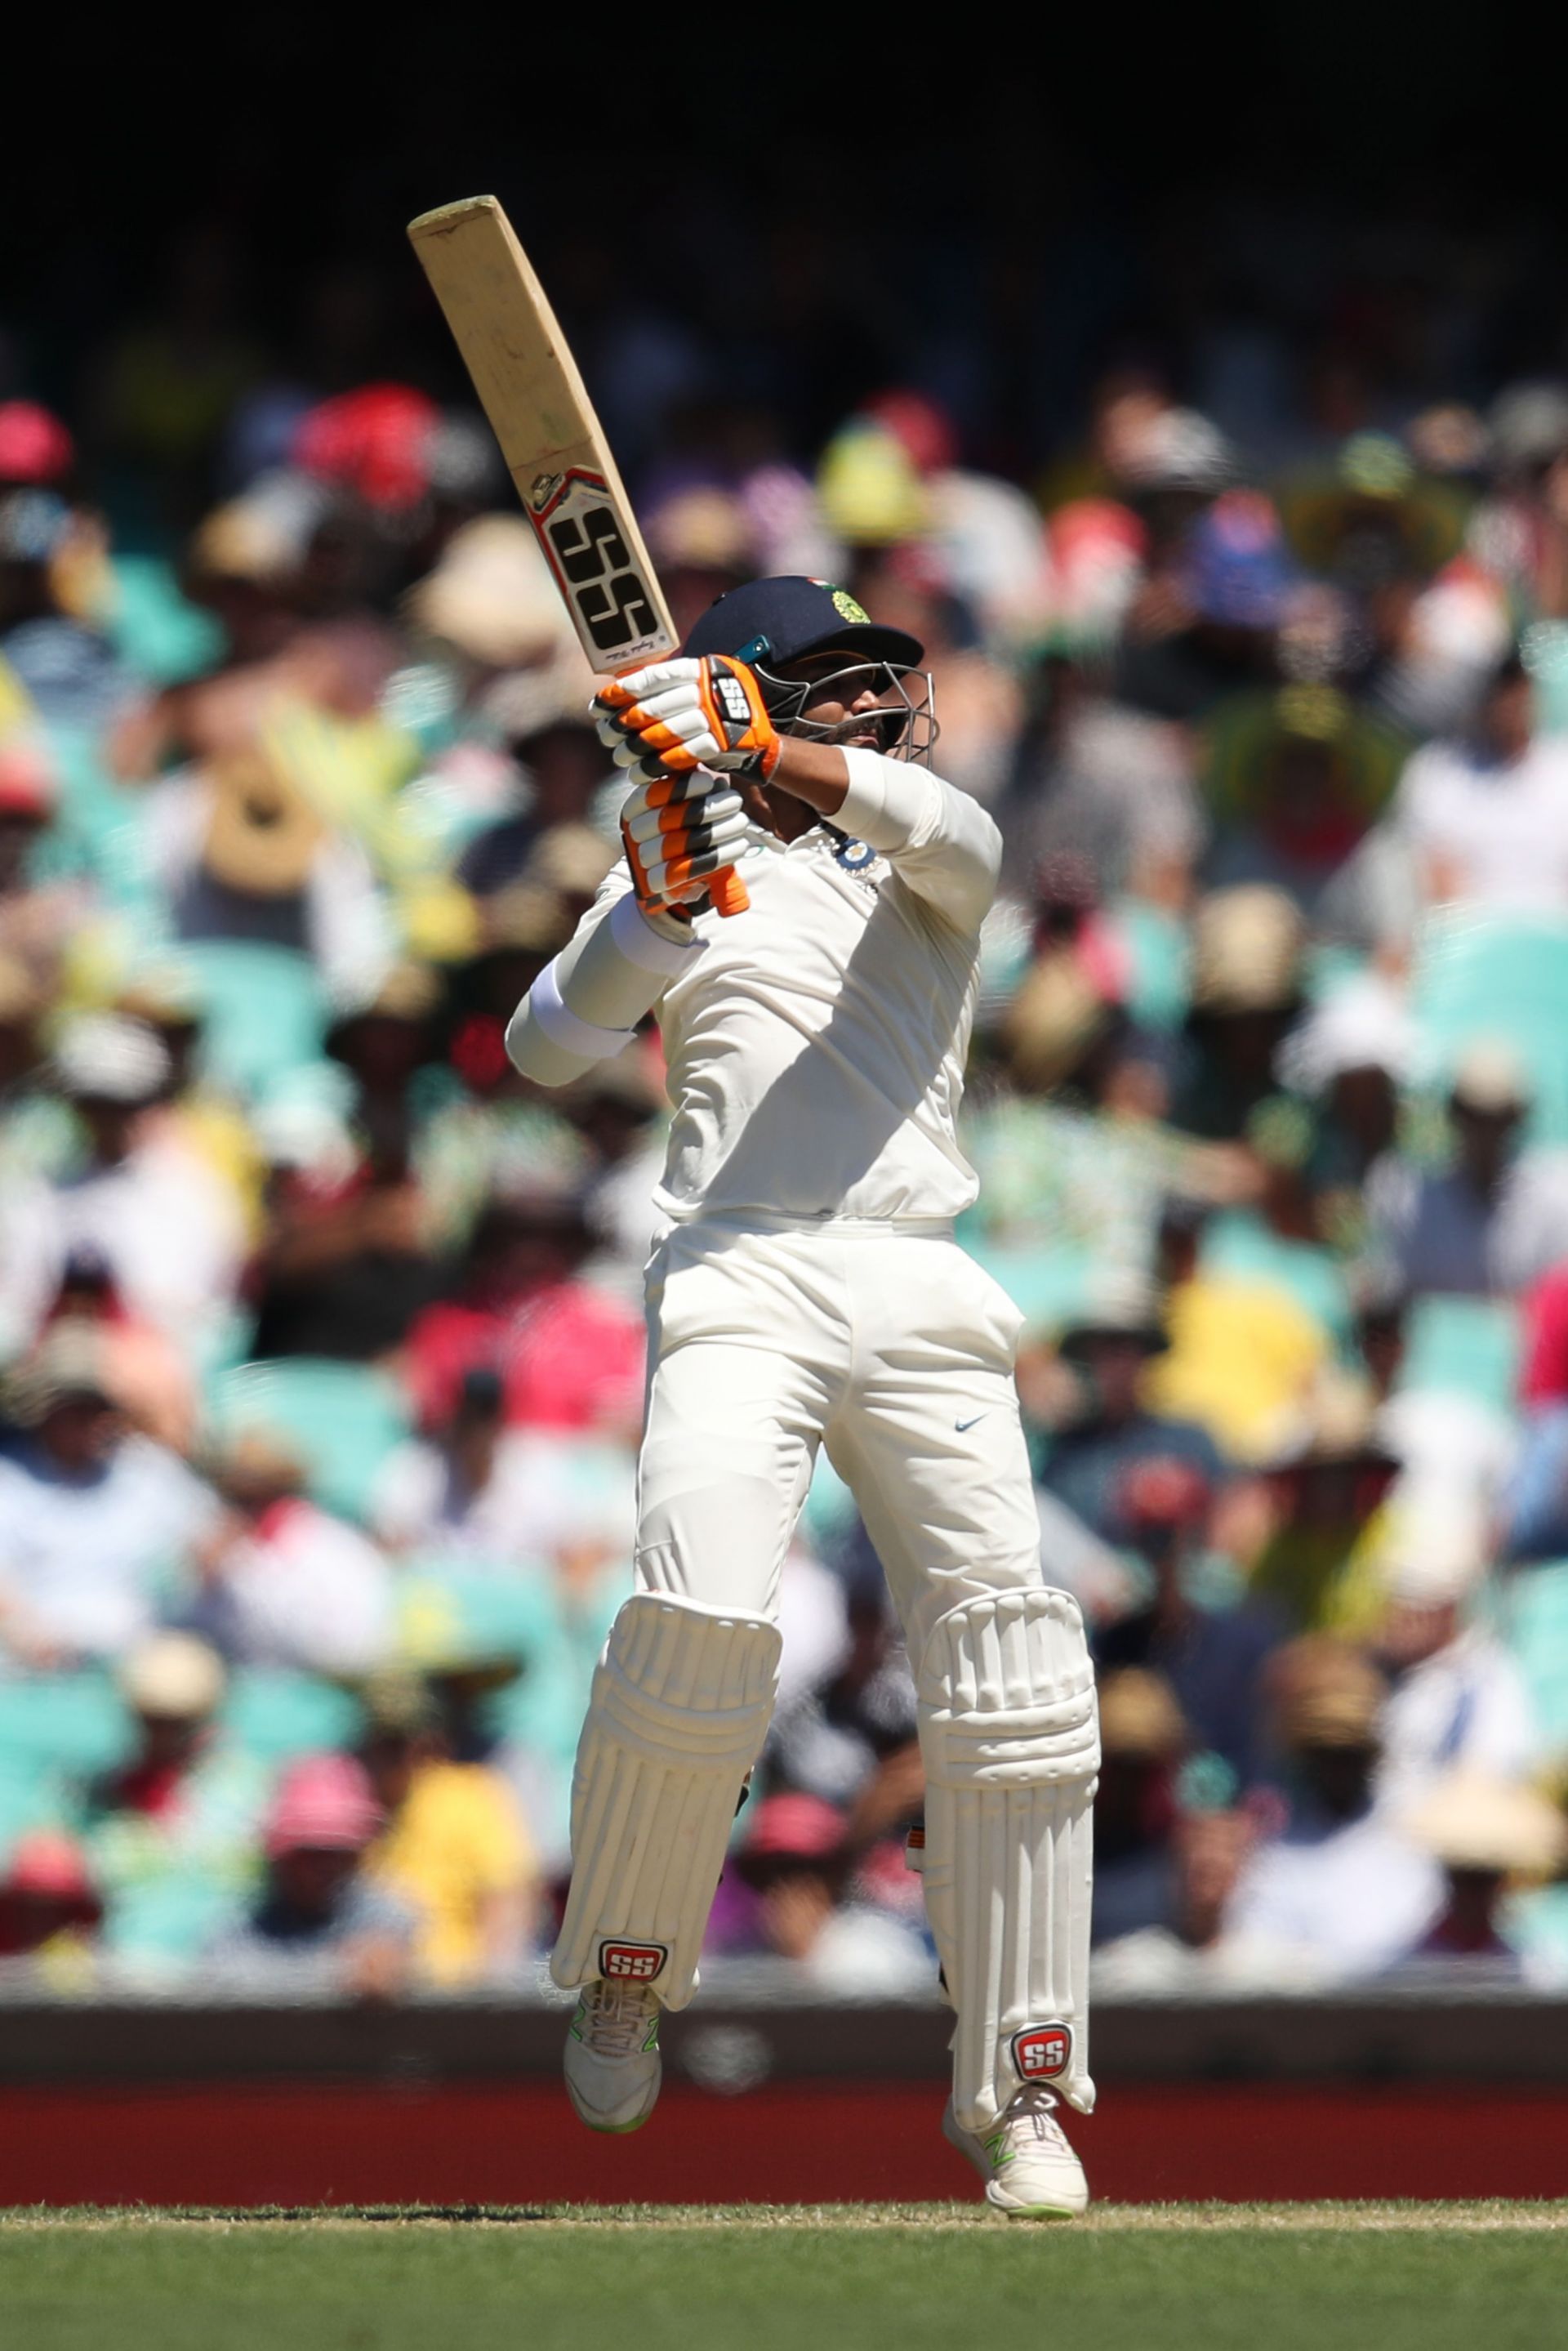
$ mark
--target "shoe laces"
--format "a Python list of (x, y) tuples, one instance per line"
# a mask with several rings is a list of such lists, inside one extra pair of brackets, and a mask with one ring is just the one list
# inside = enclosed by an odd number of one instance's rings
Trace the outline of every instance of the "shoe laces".
[[(1015, 2126), (1025, 2126), (1034, 2142), (1057, 2154), (1071, 2157), (1072, 2148), (1054, 2114), (1058, 2101), (1053, 2093), (1040, 2085), (1023, 2087), (1009, 2104), (1001, 2119), (1003, 2130), (1011, 2136)], [(1018, 2137), (1024, 2136), (1020, 2128)]]
[(649, 2024), (658, 2005), (656, 1995), (646, 1987), (598, 1979), (582, 1988), (579, 2011), (584, 2029), (583, 2036), (597, 2053), (616, 2059), (638, 2054), (647, 2044)]

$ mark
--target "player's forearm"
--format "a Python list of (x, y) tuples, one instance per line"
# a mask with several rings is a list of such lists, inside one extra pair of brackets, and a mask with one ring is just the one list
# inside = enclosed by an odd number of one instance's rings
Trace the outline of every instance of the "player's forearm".
[(824, 817), (835, 818), (844, 804), (850, 785), (850, 771), (842, 747), (784, 736), (780, 742), (778, 759), (768, 780), (774, 787), (789, 792)]
[(552, 1087), (568, 1084), (601, 1061), (619, 1052), (673, 978), (701, 949), (700, 944), (675, 939), (651, 928), (629, 893), (619, 896), (607, 910), (596, 907), (568, 946), (545, 968), (518, 1008), (506, 1031), (506, 1050), (515, 1068), (536, 1082)]

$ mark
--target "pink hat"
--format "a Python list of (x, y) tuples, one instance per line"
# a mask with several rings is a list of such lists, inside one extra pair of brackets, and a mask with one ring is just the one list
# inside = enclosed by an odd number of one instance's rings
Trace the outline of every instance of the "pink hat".
[(373, 1839), (383, 1819), (364, 1769), (351, 1758), (335, 1753), (304, 1757), (289, 1767), (279, 1782), (265, 1825), (265, 1846), (269, 1860), (299, 1849), (359, 1851)]
[(841, 1812), (824, 1800), (805, 1792), (784, 1792), (768, 1797), (759, 1809), (751, 1835), (742, 1849), (746, 1861), (784, 1856), (815, 1860), (837, 1851), (842, 1844), (846, 1823)]
[(0, 402), (0, 478), (15, 484), (46, 487), (56, 484), (70, 470), (76, 454), (69, 432), (56, 417), (37, 403), (18, 400)]
[(50, 763), (41, 745), (33, 737), (17, 734), (0, 741), (0, 814), (17, 815), (45, 822), (54, 814), (56, 797), (55, 779)]
[(306, 413), (297, 427), (291, 454), (294, 463), (308, 474), (351, 489), (373, 508), (400, 512), (416, 504), (429, 488), (431, 454), (441, 413), (435, 403), (417, 390), (398, 384), (379, 383), (359, 387), (322, 402)]
[(16, 1844), (0, 1879), (0, 1896), (44, 1897), (69, 1905), (84, 1921), (96, 1921), (101, 1914), (101, 1903), (91, 1883), (85, 1854), (76, 1839), (61, 1830), (39, 1829), (24, 1834)]

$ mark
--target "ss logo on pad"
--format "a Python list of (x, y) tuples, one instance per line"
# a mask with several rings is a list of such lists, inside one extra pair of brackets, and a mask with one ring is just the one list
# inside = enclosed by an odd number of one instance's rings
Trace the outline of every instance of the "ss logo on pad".
[(1065, 2022), (1052, 2022), (1023, 2028), (1012, 2035), (1009, 2046), (1014, 2070), (1022, 2081), (1028, 2083), (1058, 2077), (1067, 2070), (1072, 2050), (1072, 2030)]
[(661, 1945), (606, 1940), (600, 1947), (600, 1973), (607, 1980), (646, 1983), (656, 1980), (668, 1962), (668, 1948)]

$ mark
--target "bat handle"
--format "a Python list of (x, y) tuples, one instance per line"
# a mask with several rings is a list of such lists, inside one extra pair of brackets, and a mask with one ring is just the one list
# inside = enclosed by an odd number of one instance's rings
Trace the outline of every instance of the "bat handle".
[(732, 868), (713, 876), (709, 893), (720, 916), (730, 917), (745, 912), (750, 905), (749, 894), (738, 872)]

